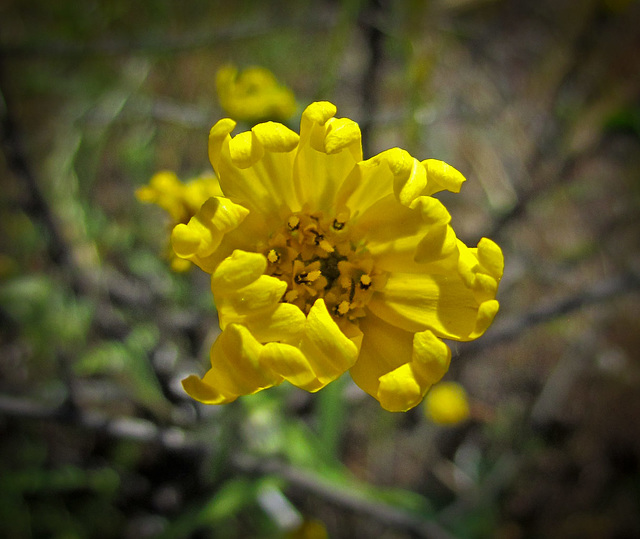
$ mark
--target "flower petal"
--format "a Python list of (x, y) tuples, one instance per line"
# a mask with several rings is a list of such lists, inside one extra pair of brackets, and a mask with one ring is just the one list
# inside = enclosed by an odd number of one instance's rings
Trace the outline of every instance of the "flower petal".
[(439, 160), (430, 159), (420, 162), (404, 150), (397, 148), (384, 151), (365, 161), (358, 163), (355, 169), (346, 179), (337, 196), (337, 205), (340, 210), (347, 205), (351, 210), (352, 215), (365, 210), (379, 199), (384, 197), (390, 193), (394, 193), (398, 201), (405, 206), (410, 206), (417, 197), (431, 195), (445, 189), (455, 192), (459, 192), (462, 184), (465, 180), (464, 176), (453, 167)]
[(454, 270), (457, 263), (457, 240), (454, 231), (449, 225), (450, 215), (440, 201), (431, 197), (417, 197), (409, 208), (399, 203), (393, 195), (388, 195), (372, 205), (353, 223), (353, 235), (363, 239), (368, 251), (374, 258), (377, 267), (386, 271), (418, 272), (422, 273), (432, 271), (433, 267), (424, 264), (438, 262), (448, 258), (447, 269)]
[(213, 404), (219, 404), (235, 400), (238, 396), (252, 394), (266, 388), (281, 383), (282, 378), (273, 372), (266, 370), (259, 360), (263, 347), (251, 334), (247, 328), (237, 324), (229, 324), (218, 337), (211, 349), (211, 368), (201, 380), (194, 376), (189, 377), (183, 381), (183, 387), (192, 397), (203, 402)]
[(318, 299), (312, 306), (308, 315), (306, 324), (299, 348), (309, 362), (314, 372), (323, 386), (335, 379), (347, 370), (355, 363), (359, 352), (358, 343), (361, 336), (357, 335), (351, 338), (347, 337), (340, 329), (329, 313), (323, 299)]
[(298, 199), (316, 210), (329, 210), (334, 204), (335, 196), (339, 187), (362, 157), (361, 137), (358, 125), (351, 120), (332, 118), (336, 112), (335, 106), (327, 102), (318, 102), (309, 105), (302, 115), (299, 146), (294, 165), (293, 179)]
[(205, 202), (197, 213), (191, 218), (187, 224), (179, 224), (173, 229), (171, 240), (174, 251), (179, 257), (192, 261), (205, 271), (211, 273), (214, 269), (209, 258), (219, 246), (225, 234), (237, 228), (249, 213), (247, 209), (235, 203), (224, 197), (211, 197)]
[(499, 246), (491, 240), (487, 238), (481, 238), (478, 244), (477, 251), (478, 260), (482, 267), (486, 268), (487, 272), (495, 278), (495, 279), (500, 280), (504, 270), (504, 256)]
[(412, 364), (418, 376), (430, 385), (439, 381), (449, 369), (451, 357), (451, 351), (447, 345), (430, 331), (426, 330), (415, 334), (413, 338), (413, 343)]
[(504, 260), (501, 249), (493, 242), (486, 238), (482, 238), (475, 249), (469, 248), (459, 241), (458, 246), (460, 255), (458, 267), (462, 278), (470, 289), (472, 289), (478, 303), (495, 298), (498, 285), (501, 279), (504, 267)]
[(238, 395), (222, 392), (222, 391), (203, 381), (204, 380), (195, 375), (191, 375), (182, 380), (182, 386), (186, 393), (194, 399), (205, 404), (224, 404), (232, 402), (237, 399)]
[(356, 384), (379, 401), (382, 407), (390, 411), (405, 411), (420, 403), (431, 385), (439, 380), (448, 370), (451, 354), (449, 348), (430, 331), (413, 334), (391, 325), (370, 314), (361, 324), (365, 334), (360, 355), (356, 363), (350, 372)]
[(290, 383), (302, 389), (309, 391), (314, 392), (324, 387), (325, 383), (320, 382), (306, 357), (299, 348), (288, 344), (272, 342), (266, 344), (263, 349), (260, 358), (261, 363), (266, 368), (277, 373)]
[(434, 159), (428, 159), (422, 162), (427, 171), (427, 186), (423, 194), (430, 195), (443, 190), (447, 190), (456, 193), (460, 192), (462, 184), (467, 180), (458, 170), (442, 161)]
[(349, 371), (355, 383), (362, 389), (375, 398), (378, 392), (380, 377), (400, 366), (410, 358), (412, 353), (412, 344), (413, 334), (385, 322), (371, 313), (360, 320), (360, 328), (364, 335), (358, 360)]
[(359, 162), (343, 183), (336, 198), (336, 202), (339, 209), (348, 206), (353, 216), (363, 212), (380, 199), (390, 194), (394, 194), (399, 202), (408, 206), (417, 196), (421, 195), (427, 183), (427, 175), (424, 166), (404, 150), (397, 148), (391, 148), (365, 161)]
[(374, 293), (367, 307), (380, 318), (407, 331), (415, 331), (432, 330), (438, 337), (461, 341), (474, 340), (487, 329), (498, 310), (498, 302), (492, 299), (479, 303), (474, 294), (462, 278), (453, 274), (417, 274), (393, 273), (388, 276), (384, 290)]
[(266, 259), (262, 254), (236, 250), (219, 264), (212, 276), (212, 289), (219, 316), (220, 326), (224, 330), (228, 324), (241, 324), (246, 326), (258, 341), (263, 343), (269, 341), (296, 342), (303, 330), (306, 319), (303, 312), (296, 306), (279, 302), (287, 287), (284, 281), (263, 274), (267, 264)]
[(243, 317), (242, 322), (260, 342), (265, 343), (275, 341), (283, 343), (294, 344), (298, 343), (302, 334), (306, 320), (304, 313), (295, 305), (284, 303), (278, 303), (275, 309), (267, 312), (253, 313), (250, 315)]
[(226, 294), (215, 292), (214, 297), (220, 320), (221, 327), (229, 323), (229, 319), (235, 319), (239, 316), (263, 314), (263, 310), (273, 310), (287, 290), (287, 283), (274, 277), (263, 275), (252, 283), (243, 287)]
[(299, 139), (298, 135), (282, 124), (271, 122), (258, 124), (250, 131), (241, 133), (232, 138), (230, 134), (236, 123), (226, 119), (218, 122), (211, 130), (209, 138), (209, 154), (211, 163), (219, 178), (221, 187), (227, 197), (244, 205), (252, 211), (263, 214), (263, 219), (278, 221), (284, 214), (300, 209), (294, 192), (292, 176), (294, 155)]
[(211, 283), (213, 291), (217, 290), (226, 291), (241, 288), (250, 284), (263, 275), (267, 266), (267, 261), (263, 254), (248, 252), (237, 249), (233, 251), (232, 255), (220, 263), (213, 274)]

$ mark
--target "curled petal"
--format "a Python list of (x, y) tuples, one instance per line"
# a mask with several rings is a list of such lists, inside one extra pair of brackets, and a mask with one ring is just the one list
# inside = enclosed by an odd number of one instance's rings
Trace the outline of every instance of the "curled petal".
[(210, 404), (221, 404), (235, 400), (238, 396), (252, 394), (264, 389), (281, 383), (282, 377), (264, 368), (260, 363), (260, 357), (263, 347), (251, 334), (247, 328), (236, 324), (230, 324), (218, 337), (211, 349), (211, 368), (201, 380), (195, 376), (191, 376), (183, 380), (183, 386), (186, 392), (197, 400)]
[(340, 329), (329, 313), (323, 299), (318, 299), (311, 308), (307, 317), (307, 321), (300, 345), (300, 350), (307, 358), (318, 379), (323, 386), (332, 381), (352, 367), (356, 360), (359, 352), (358, 343), (361, 335), (355, 335), (351, 338), (347, 337)]
[(460, 192), (461, 186), (466, 180), (464, 176), (455, 168), (442, 161), (434, 159), (429, 159), (421, 162), (427, 171), (427, 185), (423, 195), (431, 195), (443, 190), (447, 190), (456, 193)]
[(426, 331), (414, 334), (388, 324), (374, 316), (368, 316), (363, 324), (365, 334), (359, 359), (350, 371), (354, 380), (360, 387), (378, 400), (382, 407), (390, 411), (405, 411), (419, 404), (432, 384), (440, 380), (448, 369), (451, 355), (449, 348), (430, 331)]
[(480, 303), (495, 298), (504, 267), (504, 260), (501, 249), (493, 242), (486, 238), (482, 238), (475, 249), (471, 249), (459, 241), (458, 246), (460, 255), (458, 267), (460, 275), (467, 285), (474, 293), (476, 300)]
[(364, 335), (359, 356), (356, 362), (350, 370), (350, 374), (357, 385), (376, 399), (380, 383), (379, 378), (401, 366), (411, 358), (413, 334), (385, 322), (369, 312), (360, 322), (360, 328)]
[(224, 118), (215, 123), (210, 131), (208, 141), (208, 150), (209, 158), (214, 170), (218, 170), (221, 157), (223, 145), (227, 142), (231, 132), (235, 129), (237, 123), (233, 120), (229, 118)]
[(299, 204), (295, 196), (292, 177), (294, 156), (300, 137), (284, 125), (273, 122), (267, 122), (256, 125), (249, 131), (241, 133), (232, 138), (230, 134), (236, 123), (227, 119), (218, 122), (211, 130), (209, 137), (209, 156), (213, 167), (220, 179), (220, 184), (226, 196), (255, 212), (263, 214), (263, 219), (271, 219), (278, 220), (282, 215), (299, 209)]
[(327, 102), (316, 102), (307, 107), (302, 116), (300, 132), (300, 141), (294, 164), (293, 180), (298, 200), (318, 210), (327, 210), (333, 206), (338, 188), (362, 157), (361, 137), (358, 125), (351, 120), (333, 118), (336, 112), (335, 106)]
[(462, 242), (458, 242), (459, 254), (458, 271), (443, 271), (439, 273), (425, 274), (393, 273), (389, 275), (384, 290), (374, 293), (367, 307), (380, 318), (407, 331), (423, 331), (429, 329), (439, 337), (459, 341), (467, 341), (479, 337), (489, 326), (498, 311), (498, 303), (495, 298), (498, 280), (487, 273), (478, 261), (477, 250), (467, 248)]
[(446, 269), (455, 271), (457, 263), (457, 239), (450, 225), (450, 215), (439, 200), (429, 197), (417, 197), (409, 208), (399, 203), (393, 195), (389, 194), (372, 205), (357, 220), (353, 226), (354, 235), (362, 239), (367, 246), (368, 251), (374, 258), (377, 267), (386, 271), (400, 271), (410, 273), (429, 273), (435, 269), (443, 271), (445, 267), (438, 268), (433, 265), (437, 262), (442, 263), (447, 259)]
[(298, 307), (289, 304), (279, 303), (286, 289), (286, 282), (263, 274), (268, 262), (262, 254), (236, 250), (219, 264), (212, 276), (212, 288), (222, 330), (232, 323), (245, 325), (260, 342), (276, 341), (293, 342), (301, 332), (305, 322), (305, 316)]
[(399, 148), (395, 148), (384, 151), (368, 160), (359, 162), (342, 184), (336, 198), (336, 203), (339, 208), (348, 206), (354, 214), (363, 212), (379, 200), (391, 194), (395, 195), (397, 200), (404, 204), (408, 205), (419, 195), (426, 185), (426, 171), (422, 165), (407, 152)]
[(262, 365), (266, 368), (276, 372), (286, 380), (297, 387), (312, 392), (319, 390), (325, 385), (317, 377), (305, 355), (295, 346), (284, 343), (271, 342), (266, 344), (263, 349), (260, 358)]
[(448, 371), (451, 358), (451, 352), (449, 348), (443, 341), (438, 339), (431, 331), (428, 330), (414, 334), (413, 343), (412, 364), (418, 376), (426, 383), (430, 385), (439, 381), (444, 375)]
[(264, 314), (262, 311), (274, 309), (286, 291), (287, 287), (286, 283), (277, 278), (265, 275), (262, 275), (251, 284), (235, 290), (230, 294), (215, 294), (216, 304), (221, 322), (221, 326), (226, 323), (222, 320), (239, 316)]
[(335, 154), (345, 149), (349, 149), (354, 153), (354, 157), (362, 157), (358, 150), (361, 144), (361, 133), (358, 124), (346, 118), (332, 118), (327, 123), (327, 130), (324, 142), (324, 151), (328, 154)]
[(242, 318), (242, 322), (260, 342), (267, 343), (272, 341), (282, 343), (297, 344), (304, 329), (306, 321), (304, 314), (297, 306), (290, 304), (282, 303), (278, 303), (275, 309), (262, 313), (253, 313)]
[(358, 354), (362, 334), (356, 327), (348, 324), (341, 330), (329, 313), (323, 299), (317, 300), (307, 316), (295, 305), (279, 302), (286, 289), (286, 282), (263, 274), (266, 263), (263, 255), (236, 250), (232, 255), (221, 262), (212, 277), (212, 287), (223, 334), (230, 328), (243, 328), (258, 343), (269, 347), (262, 352), (262, 362), (275, 374), (311, 392), (319, 389), (342, 374), (352, 366)]
[(418, 197), (428, 196), (445, 189), (455, 192), (459, 191), (465, 179), (459, 171), (442, 161), (430, 159), (420, 162), (404, 150), (397, 148), (384, 151), (365, 161), (359, 162), (343, 183), (336, 199), (338, 208), (349, 206), (352, 212), (364, 211), (378, 200), (392, 193), (401, 204), (410, 207)]
[(267, 265), (267, 261), (264, 255), (257, 253), (244, 251), (236, 249), (232, 254), (219, 264), (212, 276), (212, 290), (228, 291), (237, 289), (246, 286), (250, 284), (263, 275)]
[(488, 274), (499, 280), (501, 279), (504, 269), (504, 256), (499, 246), (491, 240), (487, 238), (482, 238), (479, 242), (477, 248), (477, 254), (480, 265), (486, 270)]
[(191, 375), (182, 380), (182, 386), (186, 393), (194, 399), (205, 404), (225, 404), (235, 401), (239, 395), (236, 395), (232, 393), (226, 393), (210, 384), (206, 382), (201, 378), (195, 375)]
[[(323, 300), (319, 300), (314, 304), (305, 322), (303, 314), (303, 326), (293, 344), (275, 341), (261, 343), (247, 325), (231, 323), (226, 326), (211, 349), (211, 368), (202, 379), (192, 375), (183, 381), (183, 387), (194, 399), (211, 404), (220, 404), (233, 401), (239, 396), (253, 393), (280, 383), (285, 380), (308, 391), (317, 391), (349, 369), (356, 360), (362, 336), (358, 330), (351, 328), (349, 337), (342, 333), (327, 311)], [(294, 317), (288, 311), (280, 322), (295, 322)], [(275, 334), (273, 327), (262, 331)], [(285, 307), (296, 309), (302, 314), (298, 307), (281, 305)]]
[(209, 258), (219, 246), (225, 234), (237, 228), (250, 212), (245, 208), (224, 197), (211, 197), (205, 202), (197, 213), (191, 218), (187, 224), (179, 224), (173, 229), (171, 240), (174, 251), (180, 258), (190, 260), (209, 273), (213, 271)]
[(411, 169), (408, 175), (396, 175), (394, 182), (394, 193), (396, 197), (403, 205), (408, 206), (419, 196), (422, 195), (427, 184), (427, 176), (425, 167), (415, 159), (413, 159)]
[(287, 304), (278, 303), (274, 306), (258, 311), (242, 314), (227, 305), (219, 310), (220, 327), (224, 328), (230, 323), (243, 324), (260, 343), (267, 343), (272, 341), (293, 344), (298, 344), (306, 321), (304, 314), (297, 306)]

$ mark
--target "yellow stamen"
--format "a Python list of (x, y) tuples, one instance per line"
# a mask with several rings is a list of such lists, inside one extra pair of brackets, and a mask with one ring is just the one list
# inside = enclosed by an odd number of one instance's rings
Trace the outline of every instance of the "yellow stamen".
[(330, 242), (325, 239), (324, 239), (319, 242), (319, 245), (324, 251), (328, 253), (332, 253), (334, 250), (333, 246), (330, 243)]
[(344, 315), (348, 312), (350, 308), (350, 304), (347, 300), (343, 300), (337, 307), (337, 311), (339, 315)]
[(280, 260), (280, 256), (278, 252), (274, 249), (271, 249), (268, 254), (267, 258), (270, 263), (275, 263), (279, 261)]
[(297, 230), (300, 224), (300, 220), (298, 216), (293, 215), (288, 218), (287, 223), (288, 226), (291, 231), (296, 230)]

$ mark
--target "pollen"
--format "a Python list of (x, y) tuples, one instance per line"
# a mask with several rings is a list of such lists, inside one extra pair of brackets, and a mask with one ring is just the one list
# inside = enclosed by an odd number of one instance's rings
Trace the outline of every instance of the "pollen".
[(335, 250), (331, 243), (325, 239), (323, 239), (318, 244), (321, 249), (328, 253), (332, 253)]
[(343, 230), (349, 218), (349, 212), (343, 210), (337, 214), (332, 224), (332, 228), (337, 231)]
[(336, 309), (336, 310), (339, 315), (343, 315), (347, 314), (350, 308), (350, 304), (348, 300), (343, 300), (343, 301), (339, 303)]
[(287, 222), (287, 227), (288, 225), (289, 230), (293, 231), (298, 229), (300, 224), (300, 220), (297, 216), (293, 215), (291, 216), (290, 216)]
[(308, 284), (312, 283), (318, 279), (323, 273), (319, 270), (316, 270), (308, 272), (302, 272), (297, 275), (293, 280), (298, 284)]
[(270, 249), (267, 255), (267, 257), (268, 261), (273, 264), (277, 263), (280, 259), (280, 255), (279, 254), (275, 249)]
[(366, 290), (371, 286), (372, 282), (372, 280), (370, 276), (366, 274), (364, 274), (360, 277), (360, 281), (359, 284), (361, 289)]

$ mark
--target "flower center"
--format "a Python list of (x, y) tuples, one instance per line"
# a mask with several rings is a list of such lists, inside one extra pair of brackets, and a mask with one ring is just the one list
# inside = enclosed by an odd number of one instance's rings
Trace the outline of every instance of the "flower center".
[(349, 216), (346, 212), (330, 217), (324, 216), (322, 212), (312, 213), (298, 212), (290, 215), (284, 224), (273, 233), (264, 252), (268, 262), (267, 274), (283, 280), (288, 286), (282, 301), (297, 305), (306, 315), (317, 298), (324, 298), (327, 308), (334, 318), (352, 320), (364, 316), (364, 306), (381, 283), (382, 275), (375, 271), (372, 258), (364, 245), (356, 243), (351, 239), (348, 220)]

